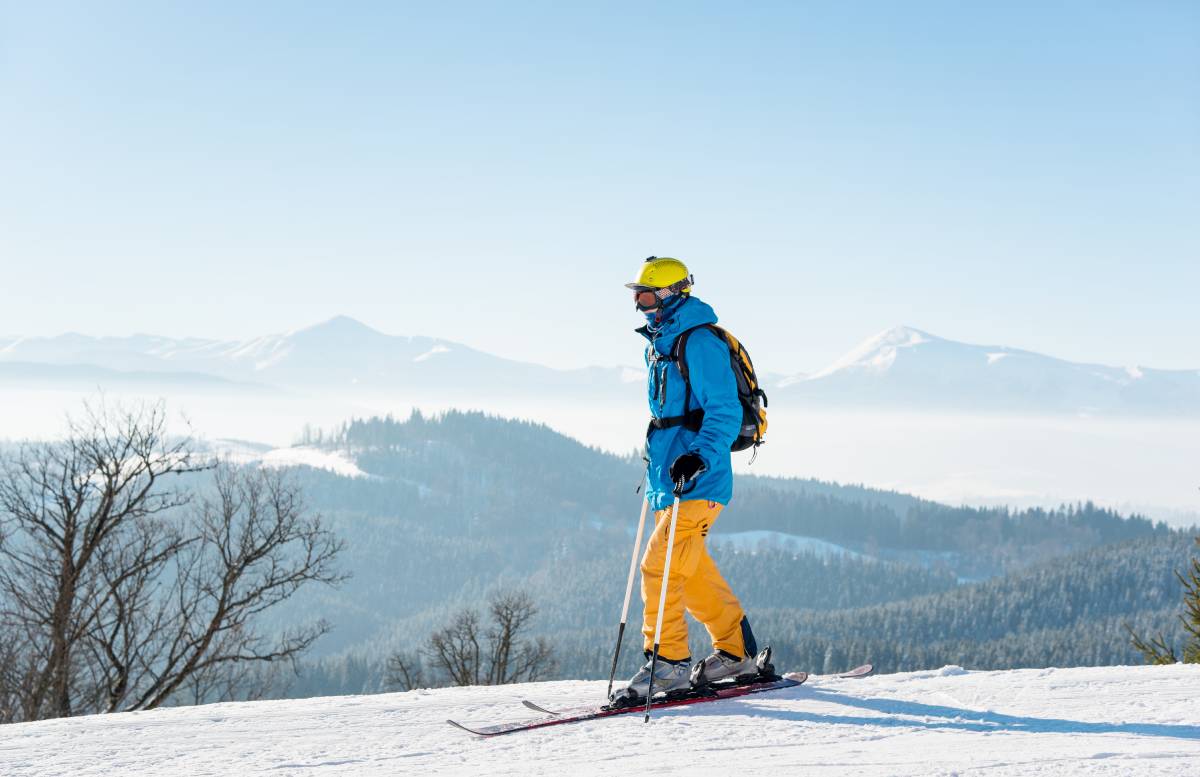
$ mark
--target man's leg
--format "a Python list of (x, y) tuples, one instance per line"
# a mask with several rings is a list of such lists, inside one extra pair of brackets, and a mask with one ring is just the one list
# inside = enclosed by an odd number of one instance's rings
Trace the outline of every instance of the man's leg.
[[(688, 580), (694, 575), (703, 547), (702, 531), (707, 531), (710, 503), (702, 500), (689, 500), (680, 503), (660, 644), (659, 656), (668, 661), (680, 661), (690, 657), (683, 601), (684, 590)], [(641, 593), (645, 605), (643, 629), (644, 649), (649, 652), (653, 647), (655, 630), (672, 509), (655, 511), (656, 526), (641, 562), (642, 580)]]
[(726, 653), (733, 657), (753, 657), (759, 649), (743, 609), (703, 544), (709, 530), (723, 508), (719, 503), (707, 502), (708, 514), (698, 523), (702, 543), (698, 549), (695, 573), (689, 577), (684, 589), (684, 606), (696, 619), (705, 625), (715, 649)]
[(683, 603), (689, 613), (706, 627), (715, 648), (736, 657), (744, 657), (749, 653), (742, 622), (748, 623), (740, 603), (723, 577), (705, 547), (701, 546), (695, 574), (686, 583), (683, 596)]

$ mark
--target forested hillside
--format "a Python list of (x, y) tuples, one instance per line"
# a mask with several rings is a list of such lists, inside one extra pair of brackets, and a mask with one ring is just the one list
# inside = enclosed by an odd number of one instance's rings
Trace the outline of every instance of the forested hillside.
[[(627, 526), (636, 520), (642, 463), (635, 457), (618, 457), (587, 447), (542, 425), (453, 411), (433, 419), (414, 413), (408, 420), (378, 419), (350, 422), (321, 444), (352, 458), (371, 480), (345, 480), (315, 471), (308, 473), (310, 492), (324, 509), (417, 520), (439, 533), (467, 535), (503, 526), (503, 536), (524, 536), (586, 525), (602, 529)], [(1059, 555), (1122, 540), (1168, 534), (1167, 527), (1140, 516), (1124, 516), (1091, 504), (1068, 505), (1056, 510), (952, 507), (891, 492), (798, 479), (739, 477), (733, 502), (723, 513), (715, 531), (771, 530), (827, 540), (872, 555), (926, 559), (937, 554), (948, 567), (985, 577)]]
[[(1050, 511), (950, 507), (898, 494), (803, 480), (739, 477), (733, 503), (715, 526), (714, 554), (763, 634), (789, 665), (817, 668), (870, 660), (889, 670), (953, 663), (976, 666), (1088, 664), (1135, 660), (1120, 624), (1125, 618), (1145, 629), (1169, 629), (1177, 597), (1169, 576), (1185, 557), (1188, 539), (1140, 516), (1124, 516), (1085, 503)], [(347, 542), (346, 563), (354, 577), (339, 590), (295, 602), (294, 607), (318, 611), (337, 625), (322, 642), (293, 694), (351, 692), (381, 687), (385, 656), (397, 649), (415, 649), (461, 607), (480, 606), (489, 591), (528, 590), (540, 609), (533, 627), (555, 646), (561, 678), (606, 675), (639, 504), (640, 461), (591, 449), (539, 425), (453, 411), (442, 417), (356, 421), (313, 443), (352, 460), (367, 476), (351, 478), (313, 469), (297, 471), (311, 500)], [(763, 530), (836, 543), (861, 555), (828, 555), (721, 544), (721, 534)], [(988, 579), (965, 587), (963, 579)]]
[(1108, 664), (1139, 662), (1121, 623), (1130, 622), (1143, 632), (1177, 633), (1181, 591), (1173, 571), (1183, 568), (1194, 546), (1188, 537), (1176, 536), (1133, 541), (1085, 551), (1000, 578), (888, 604), (829, 612), (776, 608), (759, 610), (760, 627), (777, 642), (781, 654), (802, 667), (821, 662), (830, 649), (850, 662), (866, 659), (891, 672), (953, 663), (972, 668), (1011, 668), (1029, 666)]

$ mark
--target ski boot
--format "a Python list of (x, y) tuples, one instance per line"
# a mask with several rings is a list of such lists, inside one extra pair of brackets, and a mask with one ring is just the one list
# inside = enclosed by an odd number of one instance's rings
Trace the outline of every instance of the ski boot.
[(692, 668), (690, 680), (694, 688), (699, 688), (716, 683), (723, 685), (738, 685), (752, 682), (778, 679), (770, 660), (771, 656), (771, 647), (766, 647), (754, 657), (747, 656), (739, 658), (719, 649)]
[[(666, 694), (667, 698), (690, 692), (692, 687), (690, 680), (690, 659), (675, 662), (663, 660), (660, 656), (655, 667), (653, 689), (654, 695)], [(649, 684), (651, 663), (648, 659), (646, 664), (633, 676), (625, 687), (613, 691), (609, 707), (614, 708), (621, 708), (645, 703)]]

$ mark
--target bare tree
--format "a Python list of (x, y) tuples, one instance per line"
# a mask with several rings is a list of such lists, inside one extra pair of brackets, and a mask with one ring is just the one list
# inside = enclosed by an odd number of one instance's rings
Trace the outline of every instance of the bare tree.
[(123, 545), (105, 548), (98, 561), (99, 574), (103, 583), (103, 597), (92, 627), (82, 644), (90, 659), (87, 663), (96, 695), (92, 709), (109, 713), (119, 710), (144, 671), (151, 647), (171, 625), (173, 602), (161, 592), (168, 587), (162, 579), (172, 574), (174, 561), (180, 553), (196, 543), (196, 537), (183, 534), (183, 527), (159, 521), (147, 521)]
[(531, 679), (552, 666), (550, 646), (543, 636), (533, 640), (522, 640), (521, 637), (538, 610), (528, 594), (524, 592), (511, 592), (495, 595), (489, 603), (493, 624), (488, 634), (490, 651), (487, 684), (493, 685), (506, 684)]
[(385, 680), (385, 686), (389, 688), (398, 688), (405, 691), (411, 690), (424, 686), (424, 669), (419, 652), (401, 651), (393, 654), (387, 660)]
[[(208, 463), (195, 461), (186, 441), (168, 442), (161, 405), (118, 412), (88, 409), (86, 422), (72, 425), (66, 441), (22, 447), (0, 471), (0, 637), (0, 720), (30, 720), (81, 713), (154, 708), (172, 700), (244, 697), (261, 692), (275, 673), (262, 667), (293, 663), (329, 626), (321, 622), (298, 626), (281, 635), (267, 636), (256, 627), (259, 617), (309, 583), (335, 583), (343, 578), (333, 567), (342, 545), (304, 506), (298, 489), (285, 473), (218, 466), (212, 474), (211, 495), (193, 498)], [(188, 476), (191, 482), (176, 478), (175, 488), (167, 488), (167, 476)]]
[(255, 617), (285, 601), (308, 583), (335, 584), (346, 578), (333, 565), (344, 544), (325, 528), (319, 516), (308, 514), (288, 474), (269, 470), (241, 470), (221, 465), (215, 472), (215, 496), (201, 500), (196, 522), (197, 540), (178, 554), (167, 614), (153, 620), (155, 634), (140, 657), (142, 681), (126, 703), (125, 709), (150, 709), (167, 702), (186, 680), (198, 673), (235, 672), (244, 664), (288, 663), (294, 670), (296, 658), (331, 627), (323, 621), (297, 626), (280, 635), (268, 638), (255, 628)]
[(20, 641), (13, 632), (5, 628), (0, 628), (0, 724), (20, 721), (24, 719), (25, 697), (24, 689), (32, 685), (36, 668), (30, 664), (28, 657), (20, 649)]
[(186, 503), (187, 495), (166, 485), (169, 478), (198, 470), (184, 442), (168, 443), (161, 404), (116, 414), (103, 404), (86, 407), (83, 421), (69, 423), (69, 437), (62, 442), (22, 446), (0, 473), (0, 516), (4, 536), (0, 546), (0, 622), (16, 643), (17, 663), (30, 669), (18, 690), (21, 720), (66, 716), (75, 712), (75, 700), (94, 699), (95, 687), (85, 687), (80, 647), (110, 604), (102, 568), (108, 550), (136, 542), (136, 536), (160, 517)]
[(431, 635), (426, 647), (426, 652), (434, 666), (447, 675), (454, 685), (463, 686), (481, 684), (481, 656), (479, 615), (473, 610), (464, 610), (456, 614), (449, 625)]
[[(488, 604), (493, 623), (484, 634), (477, 611), (469, 609), (458, 612), (448, 625), (432, 634), (423, 651), (433, 668), (441, 672), (454, 685), (494, 685), (518, 682), (541, 676), (553, 671), (554, 663), (549, 643), (542, 637), (525, 640), (524, 635), (537, 610), (531, 598), (525, 592), (508, 592), (494, 595)], [(397, 653), (389, 660), (389, 666), (411, 666), (411, 658)]]
[(201, 704), (217, 702), (260, 700), (269, 696), (283, 694), (291, 687), (291, 678), (284, 670), (286, 665), (278, 662), (238, 662), (224, 665), (216, 664), (200, 669), (188, 677), (182, 688), (185, 702), (191, 704)]

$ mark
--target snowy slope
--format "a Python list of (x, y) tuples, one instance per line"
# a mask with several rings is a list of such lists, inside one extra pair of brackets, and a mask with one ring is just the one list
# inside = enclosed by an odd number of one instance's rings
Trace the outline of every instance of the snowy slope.
[(569, 706), (603, 694), (603, 682), (558, 682), (488, 688), (461, 688), (382, 695), (217, 705), (81, 718), (0, 727), (0, 772), (7, 777), (115, 775), (430, 775), (627, 774), (734, 775), (1200, 775), (1200, 665), (1164, 667), (1046, 669), (968, 673), (955, 667), (847, 681), (818, 676), (802, 687), (747, 698), (659, 712), (648, 727), (635, 715), (482, 739), (445, 725), (447, 717), (473, 722), (532, 717), (517, 701), (530, 696), (547, 705)]
[(238, 440), (204, 441), (198, 446), (206, 456), (240, 465), (256, 464), (271, 469), (297, 467), (307, 467), (326, 471), (349, 478), (369, 477), (346, 452), (302, 445), (279, 448)]
[(726, 545), (740, 552), (753, 552), (764, 548), (785, 550), (793, 553), (810, 554), (822, 557), (845, 556), (852, 558), (868, 558), (862, 554), (831, 542), (811, 537), (769, 530), (752, 530), (739, 532), (714, 532), (709, 538), (710, 543)]

